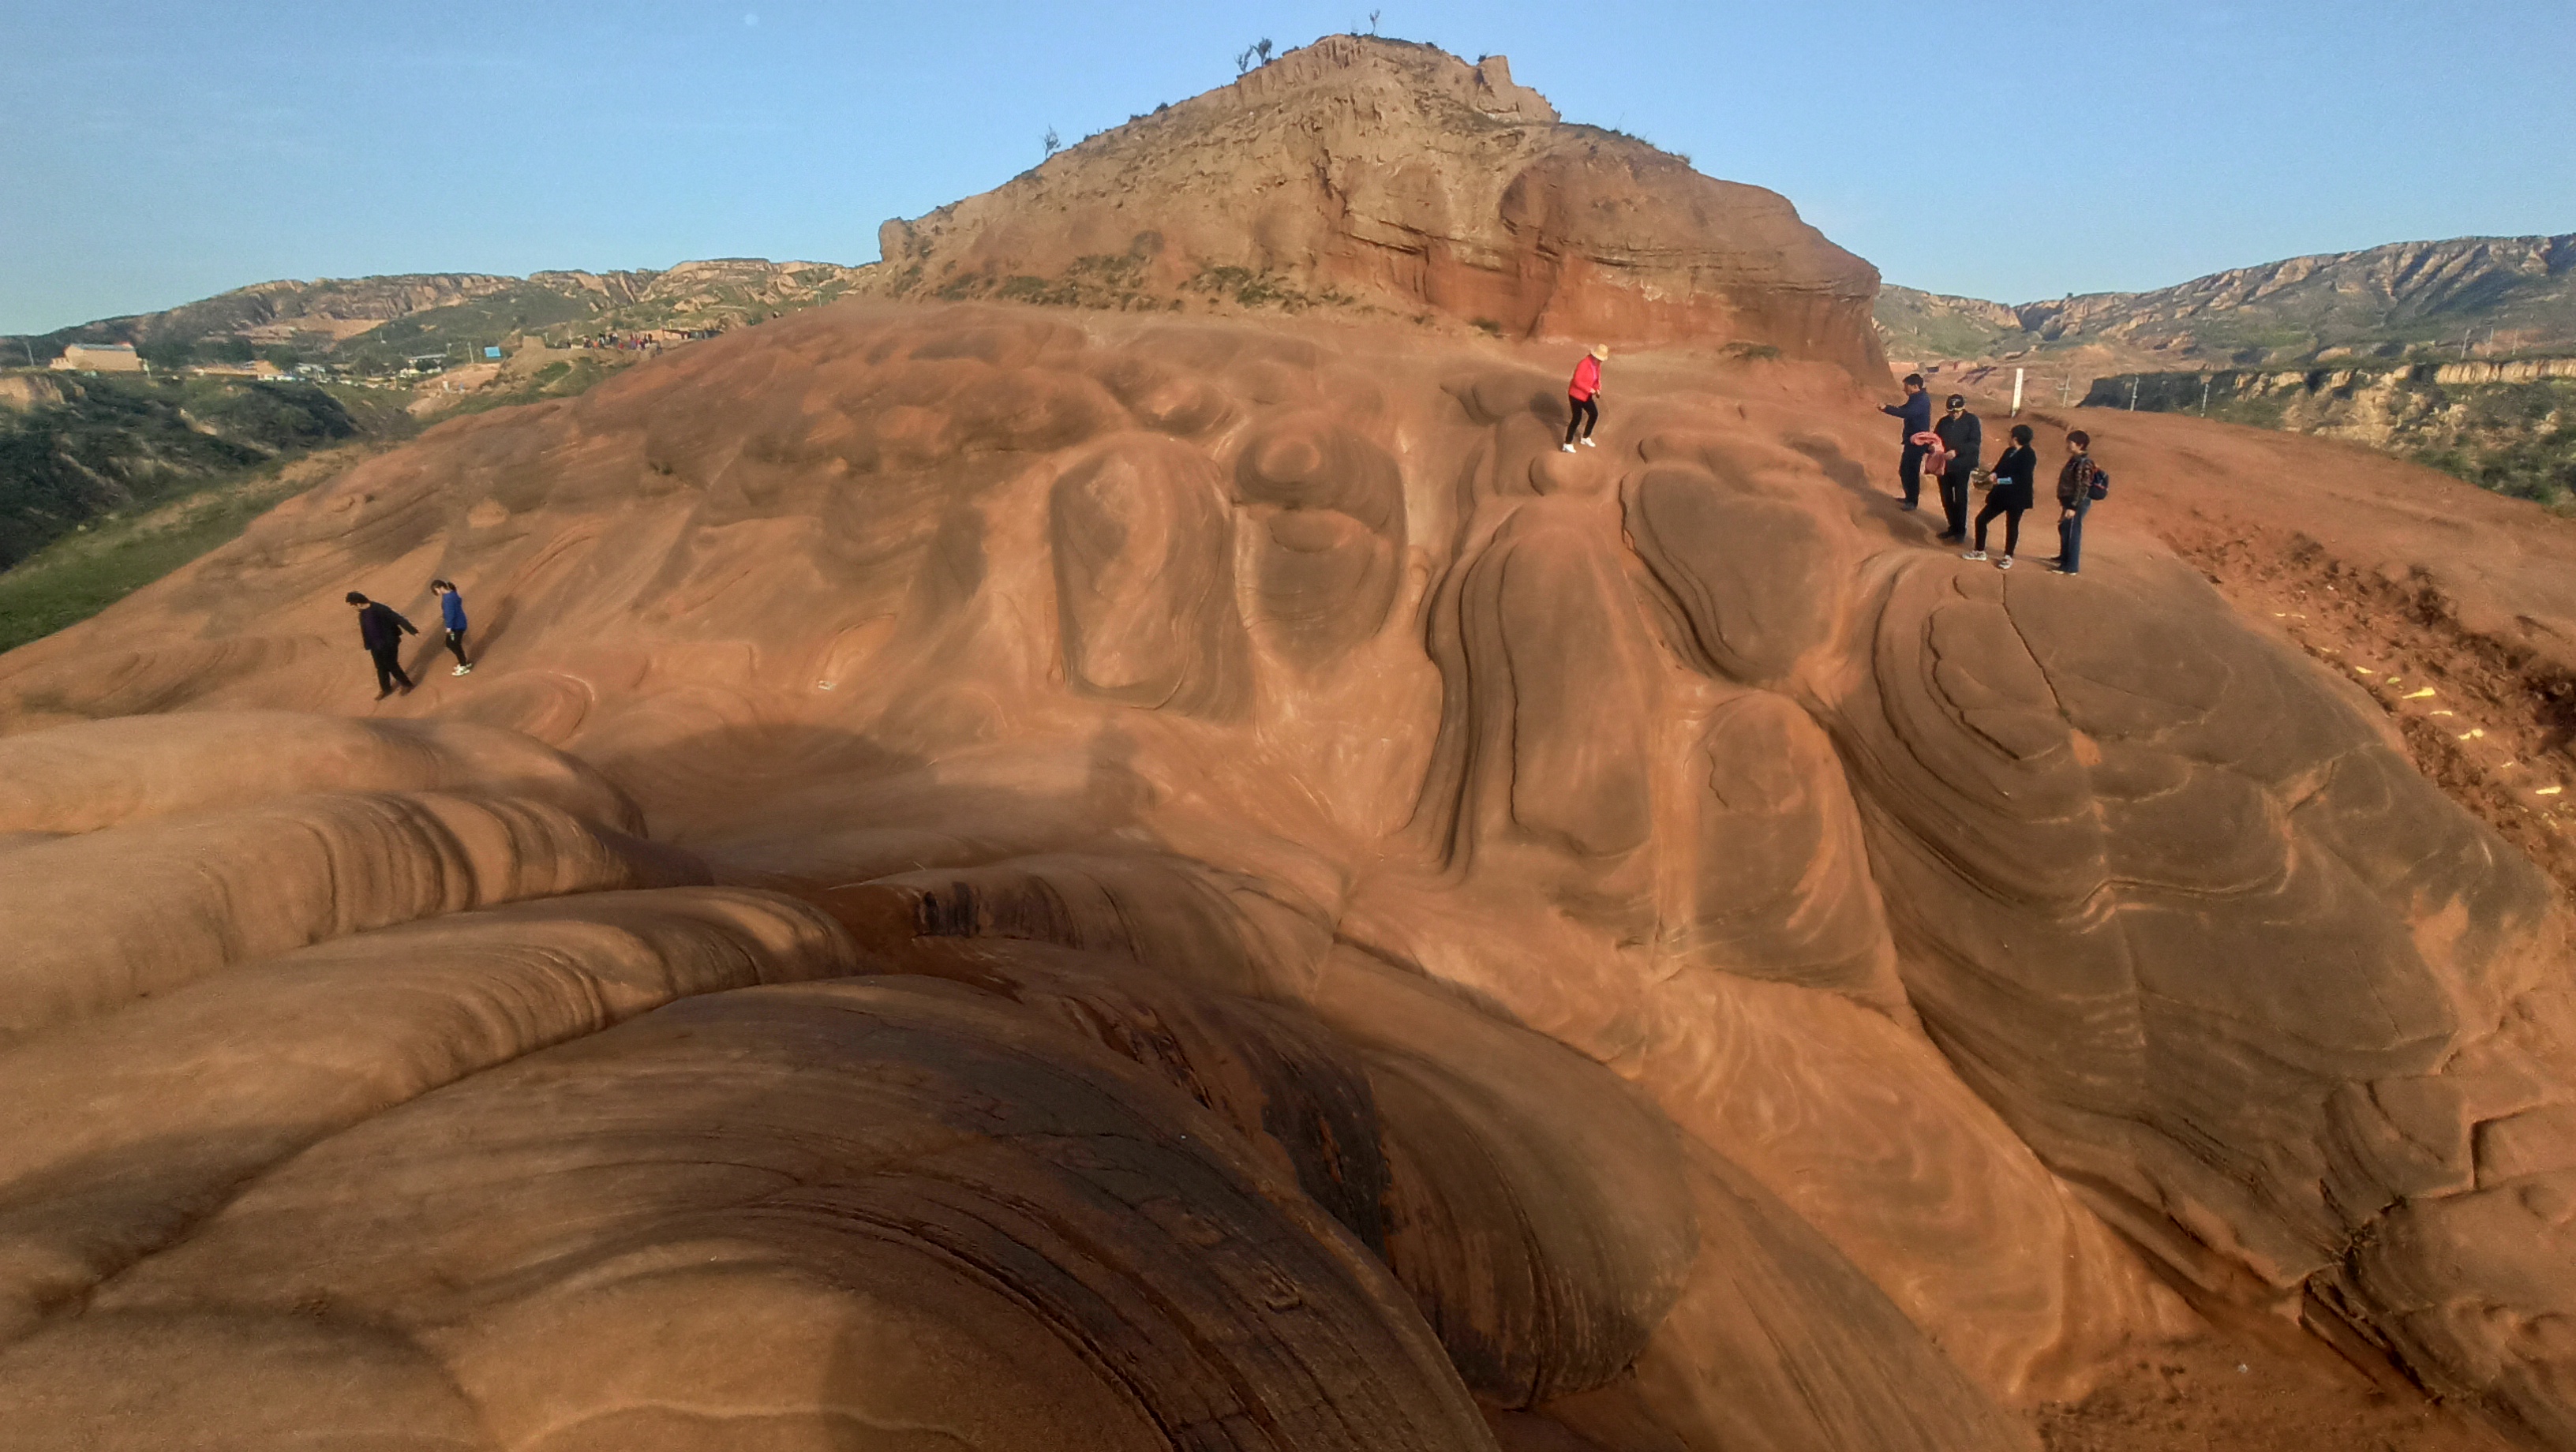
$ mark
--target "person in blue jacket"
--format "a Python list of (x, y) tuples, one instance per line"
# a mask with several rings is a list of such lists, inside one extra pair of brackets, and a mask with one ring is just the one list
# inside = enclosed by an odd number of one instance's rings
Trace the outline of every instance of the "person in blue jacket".
[(1898, 474), (1902, 488), (1901, 508), (1910, 511), (1917, 508), (1921, 483), (1921, 469), (1928, 447), (1914, 442), (1915, 436), (1931, 431), (1931, 402), (1922, 374), (1908, 374), (1902, 381), (1905, 397), (1900, 405), (1882, 405), (1881, 412), (1899, 418), (1902, 449)]
[(458, 661), (451, 674), (460, 677), (471, 673), (473, 666), (466, 656), (464, 643), (469, 623), (460, 593), (452, 582), (441, 579), (431, 581), (431, 588), (438, 597), (445, 634), (445, 644)]

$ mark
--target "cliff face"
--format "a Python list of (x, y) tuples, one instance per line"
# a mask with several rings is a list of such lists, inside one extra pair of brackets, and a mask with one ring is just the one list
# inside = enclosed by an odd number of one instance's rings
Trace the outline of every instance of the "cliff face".
[(1131, 309), (1344, 308), (1468, 323), (1513, 336), (1633, 343), (1737, 344), (1835, 363), (1873, 377), (1884, 364), (1870, 321), (1876, 270), (1823, 238), (1774, 192), (1700, 176), (1682, 159), (1620, 134), (1562, 122), (1541, 95), (1513, 82), (1500, 56), (1472, 65), (1433, 47), (1339, 35), (1291, 53), (1229, 85), (1088, 139), (997, 189), (880, 229), (884, 264), (860, 289), (893, 298), (1000, 298)]

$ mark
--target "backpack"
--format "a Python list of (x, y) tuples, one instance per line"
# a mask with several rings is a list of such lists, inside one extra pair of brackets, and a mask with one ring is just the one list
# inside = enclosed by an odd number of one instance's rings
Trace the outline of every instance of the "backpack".
[(2092, 466), (2087, 471), (2089, 476), (2086, 487), (2086, 492), (2089, 499), (2096, 501), (2105, 499), (2109, 491), (2110, 483), (2108, 474), (2097, 466)]

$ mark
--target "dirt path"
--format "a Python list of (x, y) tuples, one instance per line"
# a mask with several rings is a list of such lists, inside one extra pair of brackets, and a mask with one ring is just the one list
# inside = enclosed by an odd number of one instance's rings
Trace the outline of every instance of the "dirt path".
[(2208, 526), (2180, 525), (2167, 532), (2167, 541), (2204, 562), (2224, 595), (2250, 616), (2272, 622), (2301, 647), (2357, 684), (2389, 715), (2420, 771), (2532, 858), (2576, 897), (2576, 760), (2569, 751), (2576, 734), (2576, 684), (2564, 667), (2462, 626), (2440, 589), (2427, 581), (2395, 583), (2364, 573), (2304, 536), (2247, 530), (2232, 537)]

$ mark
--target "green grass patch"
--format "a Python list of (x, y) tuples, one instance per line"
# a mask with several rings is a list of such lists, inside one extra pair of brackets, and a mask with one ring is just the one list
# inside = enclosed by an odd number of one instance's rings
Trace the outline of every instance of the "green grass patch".
[[(258, 515), (336, 475), (338, 467), (317, 468), (310, 463), (294, 470), (272, 465), (210, 482), (144, 510), (94, 518), (0, 576), (0, 651), (10, 650), (91, 617), (117, 601), (238, 537)], [(353, 463), (369, 450), (347, 450), (347, 463)]]

